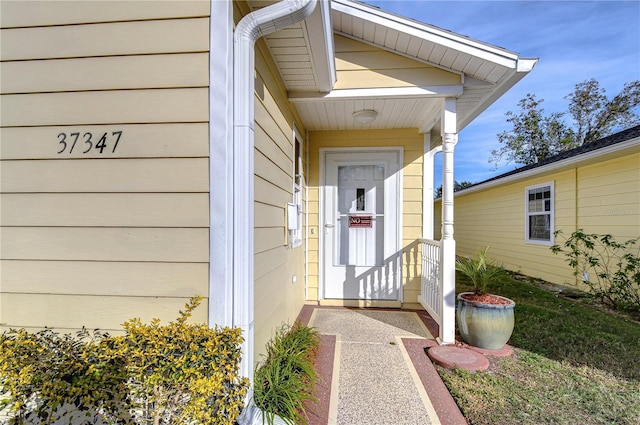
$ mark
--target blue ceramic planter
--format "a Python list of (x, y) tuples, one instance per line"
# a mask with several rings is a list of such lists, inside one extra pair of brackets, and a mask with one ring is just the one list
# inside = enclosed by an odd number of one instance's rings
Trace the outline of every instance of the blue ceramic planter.
[(514, 312), (515, 302), (507, 298), (499, 297), (509, 302), (509, 304), (503, 305), (497, 305), (489, 304), (467, 300), (462, 297), (465, 295), (471, 295), (474, 293), (466, 292), (458, 295), (458, 303), (456, 311), (456, 318), (459, 332), (463, 341), (470, 345), (485, 349), (494, 350), (501, 349), (507, 342), (510, 338), (513, 331), (515, 321), (514, 316)]

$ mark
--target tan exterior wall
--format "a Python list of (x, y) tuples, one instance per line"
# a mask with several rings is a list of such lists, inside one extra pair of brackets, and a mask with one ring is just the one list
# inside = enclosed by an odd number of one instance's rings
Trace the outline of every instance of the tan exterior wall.
[(342, 147), (370, 147), (399, 146), (404, 148), (403, 181), (402, 195), (403, 199), (402, 207), (403, 283), (404, 307), (417, 307), (417, 298), (420, 290), (419, 259), (417, 241), (422, 236), (422, 183), (423, 137), (416, 129), (398, 129), (396, 130), (317, 131), (310, 132), (309, 163), (309, 212), (308, 216), (309, 228), (309, 255), (308, 300), (317, 302), (319, 285), (318, 276), (319, 265), (318, 260), (318, 236), (320, 232), (319, 213), (320, 149)]
[(375, 47), (335, 34), (334, 41), (337, 82), (334, 89), (373, 88), (404, 87), (450, 85), (461, 84), (461, 76)]
[[(555, 193), (555, 229), (568, 235), (580, 227), (589, 233), (610, 234), (620, 241), (640, 236), (640, 168), (640, 154), (636, 153), (620, 158), (543, 175), (523, 181), (511, 183), (469, 194), (458, 194), (455, 198), (455, 237), (458, 255), (471, 256), (484, 247), (490, 246), (489, 256), (504, 264), (506, 268), (559, 284), (575, 282), (575, 277), (562, 256), (554, 255), (548, 246), (525, 243), (525, 188), (532, 185), (554, 181)], [(441, 201), (435, 204), (435, 223), (438, 230), (441, 214)]]
[[(303, 139), (305, 132), (287, 99), (287, 94), (263, 41), (258, 41), (256, 53), (255, 126), (255, 283), (255, 361), (260, 360), (259, 354), (264, 352), (264, 347), (276, 328), (285, 323), (293, 324), (305, 301), (305, 244), (292, 248), (289, 243), (289, 236), (286, 224), (286, 205), (293, 201), (294, 145), (294, 123)], [(303, 164), (303, 183), (307, 179), (308, 166)], [(305, 140), (300, 140), (303, 144), (302, 159), (306, 157)], [(303, 214), (303, 230), (306, 225), (305, 220), (306, 210)], [(304, 206), (305, 188), (303, 184), (302, 190)]]
[(593, 233), (612, 234), (620, 241), (640, 237), (640, 152), (626, 157), (578, 168), (578, 197), (577, 206), (579, 214), (577, 226)]
[(2, 327), (41, 328), (48, 325), (68, 332), (83, 326), (113, 331), (121, 329), (120, 324), (130, 318), (173, 320), (190, 296), (198, 294), (206, 297), (193, 319), (207, 321), (209, 241), (208, 110), (209, 2), (61, 2), (1, 2), (1, 135), (0, 166), (1, 238), (0, 303)]

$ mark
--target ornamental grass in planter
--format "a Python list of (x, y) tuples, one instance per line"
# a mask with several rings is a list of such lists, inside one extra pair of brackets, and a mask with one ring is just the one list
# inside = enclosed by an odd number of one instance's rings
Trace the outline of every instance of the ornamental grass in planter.
[[(261, 412), (261, 422), (271, 425), (286, 424), (307, 424), (307, 404), (317, 402), (315, 391), (317, 375), (314, 362), (319, 343), (319, 336), (316, 330), (296, 322), (293, 326), (282, 325), (266, 346), (266, 354), (254, 373), (253, 403)], [(256, 423), (255, 419), (244, 423)]]
[(460, 335), (464, 342), (480, 348), (494, 350), (502, 348), (507, 342), (511, 336), (515, 322), (514, 315), (515, 302), (507, 298), (486, 292), (489, 286), (503, 282), (508, 279), (509, 275), (504, 268), (487, 259), (488, 246), (474, 258), (467, 258), (461, 257), (456, 260), (456, 270), (460, 275), (461, 279), (472, 284), (475, 292), (463, 292), (458, 295), (458, 305), (456, 311), (456, 319)]

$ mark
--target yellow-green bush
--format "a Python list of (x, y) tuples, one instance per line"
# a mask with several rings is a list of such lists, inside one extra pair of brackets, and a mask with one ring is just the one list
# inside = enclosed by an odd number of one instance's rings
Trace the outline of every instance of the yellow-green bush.
[(14, 329), (0, 336), (0, 391), (7, 396), (3, 402), (13, 416), (12, 423), (23, 423), (33, 416), (45, 423), (54, 421), (59, 414), (55, 409), (64, 405), (72, 405), (76, 413), (62, 413), (68, 415), (82, 413), (112, 424), (144, 423), (165, 424), (174, 423), (233, 424), (242, 409), (249, 382), (238, 375), (242, 337), (239, 328), (209, 328), (203, 324), (190, 324), (186, 322), (202, 299), (196, 296), (186, 306), (176, 321), (162, 326), (157, 318), (147, 325), (135, 318), (123, 324), (126, 334), (119, 336), (82, 331), (76, 337), (58, 334), (50, 330), (33, 333)]

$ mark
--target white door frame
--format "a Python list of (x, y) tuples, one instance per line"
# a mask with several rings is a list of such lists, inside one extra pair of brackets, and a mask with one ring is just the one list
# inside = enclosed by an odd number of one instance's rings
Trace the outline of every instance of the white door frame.
[[(404, 148), (401, 146), (387, 146), (383, 147), (353, 147), (319, 148), (320, 163), (318, 195), (318, 287), (318, 301), (325, 300), (324, 296), (325, 290), (324, 286), (325, 246), (325, 233), (324, 229), (325, 219), (325, 193), (326, 177), (325, 173), (326, 159), (327, 154), (356, 153), (360, 152), (365, 153), (380, 153), (389, 152), (397, 155), (399, 163), (398, 172), (396, 176), (399, 192), (396, 197), (396, 207), (397, 215), (396, 224), (398, 228), (396, 234), (396, 244), (398, 251), (402, 251), (403, 209), (402, 211), (403, 197), (403, 179), (404, 157)], [(397, 291), (398, 297), (397, 301), (403, 302), (403, 294), (402, 279), (399, 279)]]

